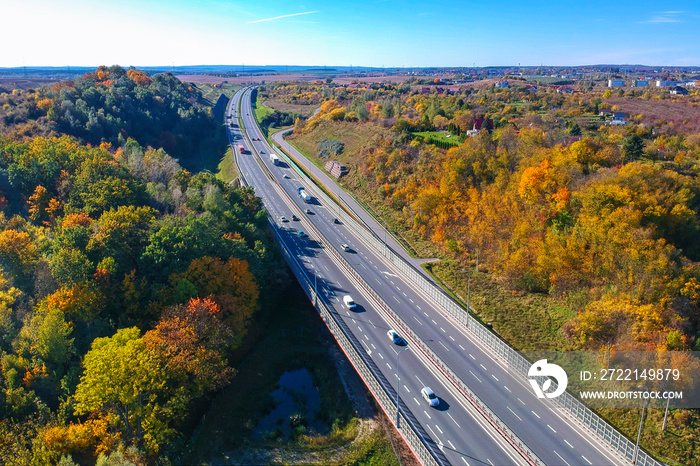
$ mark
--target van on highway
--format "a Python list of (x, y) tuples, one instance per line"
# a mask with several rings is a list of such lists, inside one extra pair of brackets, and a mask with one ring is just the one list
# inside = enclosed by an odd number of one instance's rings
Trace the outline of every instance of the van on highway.
[(345, 295), (343, 298), (344, 305), (345, 304), (348, 308), (349, 310), (353, 310), (356, 308), (356, 304), (353, 300), (350, 295)]

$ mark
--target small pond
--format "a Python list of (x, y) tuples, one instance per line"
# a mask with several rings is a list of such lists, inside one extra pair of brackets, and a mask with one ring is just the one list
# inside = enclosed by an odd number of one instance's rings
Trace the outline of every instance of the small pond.
[(253, 438), (260, 439), (272, 439), (281, 437), (290, 438), (290, 434), (296, 433), (313, 434), (327, 434), (331, 428), (317, 418), (320, 406), (320, 396), (318, 390), (314, 385), (309, 371), (305, 367), (297, 370), (284, 372), (278, 382), (279, 387), (271, 393), (275, 406), (270, 413), (259, 422), (253, 433)]

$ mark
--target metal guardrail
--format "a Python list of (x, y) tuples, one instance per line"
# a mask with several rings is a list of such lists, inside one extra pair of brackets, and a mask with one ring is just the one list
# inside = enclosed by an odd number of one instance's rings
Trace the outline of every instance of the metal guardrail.
[[(341, 221), (359, 227), (352, 230), (388, 261), (457, 322), (480, 339), (488, 347), (509, 364), (516, 372), (526, 377), (532, 363), (501, 339), (458, 304), (443, 290), (439, 289), (387, 245), (370, 229), (365, 229), (351, 216), (338, 208), (336, 214)], [(635, 443), (620, 432), (569, 393), (569, 391), (552, 400), (569, 413), (615, 452), (632, 461)], [(449, 374), (457, 386), (471, 397), (476, 404), (483, 409), (487, 416), (492, 416), (491, 420), (518, 445), (523, 444), (511, 430), (482, 402), (469, 390), (466, 384), (422, 342), (422, 349), (432, 354), (430, 357)], [(277, 152), (285, 160), (308, 185), (326, 206), (331, 206), (334, 202), (321, 190), (316, 188), (312, 180), (292, 162), (287, 154)], [(637, 457), (637, 465), (646, 466), (665, 466), (640, 448)], [(391, 315), (400, 320), (398, 316), (374, 291), (367, 283), (366, 287)], [(419, 341), (409, 326), (403, 323), (402, 330), (411, 334)], [(533, 461), (541, 461), (532, 452)], [(525, 445), (523, 450), (530, 451)]]

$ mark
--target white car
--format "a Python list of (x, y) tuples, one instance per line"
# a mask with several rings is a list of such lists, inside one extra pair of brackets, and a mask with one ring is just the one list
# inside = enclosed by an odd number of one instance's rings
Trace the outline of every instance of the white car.
[(348, 252), (350, 249), (349, 245), (345, 244), (342, 244), (341, 247), (344, 250), (342, 251)]
[(344, 305), (345, 304), (348, 308), (349, 310), (353, 310), (355, 309), (357, 305), (356, 304), (353, 300), (350, 295), (345, 295), (343, 298)]
[(421, 395), (431, 407), (435, 407), (439, 405), (439, 400), (438, 398), (432, 390), (432, 389), (426, 386), (421, 389)]
[(403, 346), (407, 343), (403, 340), (403, 338), (399, 336), (397, 332), (390, 328), (387, 332), (387, 336), (391, 339), (393, 343), (399, 346)]

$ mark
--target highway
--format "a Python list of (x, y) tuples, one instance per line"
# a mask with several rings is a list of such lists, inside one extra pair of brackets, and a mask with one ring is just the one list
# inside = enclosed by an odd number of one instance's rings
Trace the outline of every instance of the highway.
[[(483, 464), (502, 465), (525, 464), (522, 458), (447, 379), (416, 348), (396, 346), (387, 335), (392, 319), (348, 277), (346, 272), (324, 249), (315, 237), (299, 237), (298, 231), (313, 232), (311, 224), (324, 236), (328, 244), (334, 247), (411, 328), (528, 447), (547, 465), (589, 466), (594, 465), (627, 464), (623, 458), (614, 454), (568, 415), (550, 403), (537, 399), (526, 379), (511, 374), (504, 362), (444, 313), (352, 231), (355, 225), (334, 224), (338, 206), (320, 205), (314, 186), (305, 186), (287, 164), (273, 165), (269, 158), (271, 149), (254, 122), (250, 102), (250, 91), (238, 92), (229, 106), (229, 114), (237, 126), (239, 117), (245, 129), (228, 127), (233, 148), (242, 143), (249, 153), (237, 156), (242, 174), (263, 200), (283, 240), (327, 297), (326, 303), (331, 305), (362, 346), (394, 394), (399, 369), (402, 412), (409, 412), (447, 463), (472, 465)], [(440, 399), (440, 406), (431, 409), (420, 395), (420, 388), (431, 386)], [(342, 303), (342, 296), (351, 294), (359, 308), (352, 312)], [(301, 186), (314, 197), (310, 204), (303, 203), (296, 192)], [(261, 164), (274, 176), (276, 183), (269, 179)], [(350, 245), (350, 251), (343, 251), (341, 244)], [(241, 116), (235, 110), (240, 99)], [(281, 196), (280, 186), (289, 197)], [(291, 220), (294, 213), (300, 221)], [(289, 222), (280, 221), (283, 215)], [(302, 213), (308, 208), (312, 214)]]

